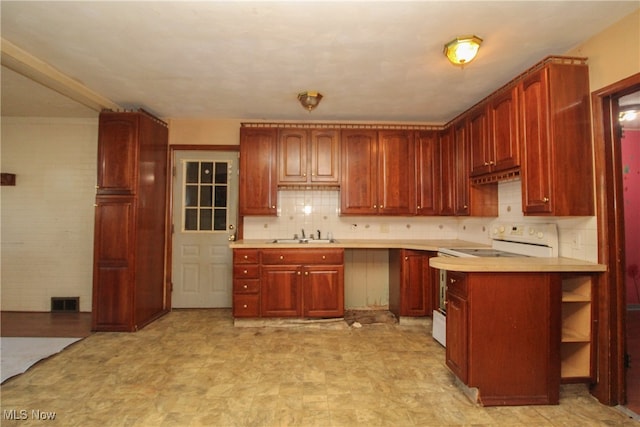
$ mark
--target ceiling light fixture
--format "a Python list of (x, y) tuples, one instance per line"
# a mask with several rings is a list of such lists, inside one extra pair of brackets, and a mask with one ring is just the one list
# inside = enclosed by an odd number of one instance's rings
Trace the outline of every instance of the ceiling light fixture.
[(628, 104), (630, 105), (619, 106), (619, 122), (631, 121), (635, 120), (638, 115), (640, 115), (640, 104)]
[(483, 40), (475, 35), (465, 36), (456, 37), (455, 39), (444, 45), (444, 53), (453, 64), (463, 66), (472, 61), (476, 56), (480, 46)]
[(323, 97), (323, 95), (316, 91), (306, 91), (298, 94), (298, 99), (302, 106), (310, 112), (317, 107), (320, 101)]

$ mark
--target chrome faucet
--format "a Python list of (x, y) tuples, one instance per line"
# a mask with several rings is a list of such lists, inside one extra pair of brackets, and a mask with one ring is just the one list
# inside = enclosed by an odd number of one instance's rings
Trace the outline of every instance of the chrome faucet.
[(302, 239), (305, 239), (306, 238), (305, 231), (304, 229), (301, 229), (302, 235)]
[(317, 239), (320, 240), (321, 238), (321, 232), (318, 228), (317, 233)]

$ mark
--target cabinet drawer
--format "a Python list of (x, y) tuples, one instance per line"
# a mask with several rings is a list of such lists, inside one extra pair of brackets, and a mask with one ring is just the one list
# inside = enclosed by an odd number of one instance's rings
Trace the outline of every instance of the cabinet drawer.
[(233, 283), (233, 290), (234, 294), (241, 293), (247, 293), (249, 294), (254, 293), (258, 293), (260, 289), (260, 279), (236, 279)]
[(237, 294), (233, 296), (233, 313), (234, 317), (260, 317), (260, 298), (258, 294)]
[(244, 265), (234, 265), (233, 270), (233, 275), (234, 279), (241, 279), (246, 278), (259, 279), (259, 265), (252, 264), (250, 265)]
[(329, 250), (323, 249), (276, 249), (272, 250), (262, 250), (262, 264), (293, 264), (297, 265), (302, 264), (343, 264), (344, 260), (344, 249), (333, 249)]
[(234, 249), (233, 254), (233, 264), (255, 264), (259, 263), (259, 251), (256, 249)]
[(447, 292), (458, 296), (464, 299), (468, 298), (467, 297), (467, 284), (466, 275), (463, 273), (447, 271)]

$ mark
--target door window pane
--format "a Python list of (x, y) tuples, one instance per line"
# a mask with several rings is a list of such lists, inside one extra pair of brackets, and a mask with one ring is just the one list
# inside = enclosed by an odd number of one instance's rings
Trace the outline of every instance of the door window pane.
[(227, 162), (210, 162), (186, 161), (184, 165), (184, 195), (183, 206), (185, 231), (201, 231), (205, 232), (218, 231), (226, 231), (228, 222), (228, 186), (230, 167)]

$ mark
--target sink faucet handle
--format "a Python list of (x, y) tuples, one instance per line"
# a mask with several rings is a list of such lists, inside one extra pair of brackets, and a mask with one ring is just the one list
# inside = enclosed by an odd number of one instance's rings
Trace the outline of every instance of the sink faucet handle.
[(302, 237), (304, 240), (306, 237), (304, 229), (301, 229)]
[(317, 237), (319, 241), (321, 238), (321, 232), (318, 228), (317, 233)]

